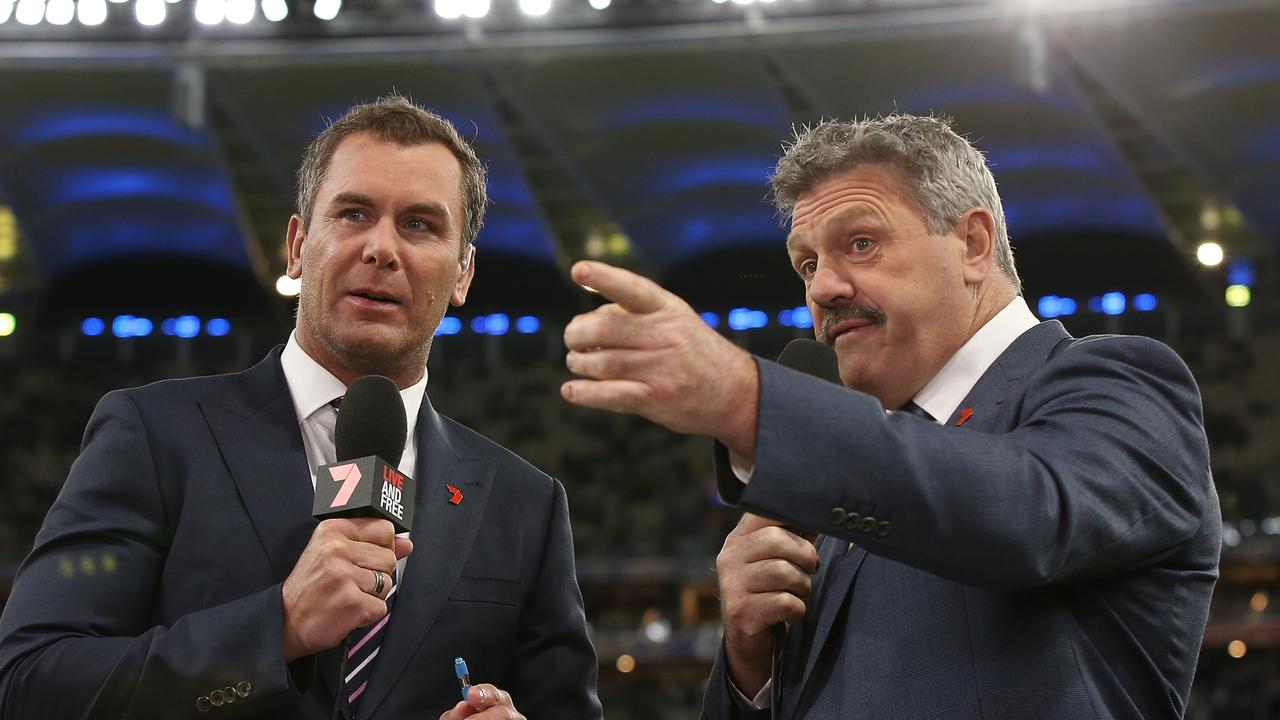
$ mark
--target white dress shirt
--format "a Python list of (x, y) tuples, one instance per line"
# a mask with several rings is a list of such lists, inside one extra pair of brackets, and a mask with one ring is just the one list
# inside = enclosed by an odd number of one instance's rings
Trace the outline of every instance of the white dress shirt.
[[(346, 394), (347, 387), (301, 348), (292, 332), (281, 355), (281, 364), (299, 423), (314, 489), (319, 466), (336, 462), (336, 451), (334, 433), (337, 411), (328, 403)], [(405, 409), (407, 424), (407, 436), (404, 452), (398, 467), (416, 469), (417, 441), (415, 430), (419, 411), (424, 398), (427, 375), (425, 368), (421, 381), (399, 391)], [(403, 578), (405, 559), (400, 559), (397, 573)], [(400, 537), (408, 537), (408, 533), (402, 533)], [(407, 472), (411, 478), (415, 472)]]
[[(988, 321), (952, 356), (942, 368), (913, 398), (913, 402), (924, 410), (940, 424), (945, 424), (984, 374), (1001, 354), (1021, 335), (1039, 322), (1021, 296), (1015, 296), (1008, 305)], [(748, 709), (764, 709), (769, 707), (771, 680), (757, 694), (754, 699), (749, 699), (730, 683), (735, 700)], [(749, 482), (754, 466), (747, 464), (731, 454), (731, 467), (735, 475), (745, 484)]]

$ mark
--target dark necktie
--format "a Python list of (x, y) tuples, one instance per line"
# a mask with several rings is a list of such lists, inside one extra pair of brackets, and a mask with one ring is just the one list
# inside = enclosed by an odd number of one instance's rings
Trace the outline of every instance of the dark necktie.
[(922, 408), (912, 401), (903, 406), (899, 411), (902, 412), (911, 414), (925, 419), (931, 422), (936, 422), (936, 419)]

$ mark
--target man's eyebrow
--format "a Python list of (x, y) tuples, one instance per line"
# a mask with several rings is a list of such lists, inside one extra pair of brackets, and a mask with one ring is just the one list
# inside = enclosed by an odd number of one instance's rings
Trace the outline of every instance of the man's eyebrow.
[[(874, 209), (863, 205), (859, 205), (842, 210), (833, 215), (829, 216), (821, 221), (822, 226), (845, 224), (862, 218), (866, 216), (875, 214)], [(788, 235), (786, 242), (786, 248), (789, 254), (795, 250), (794, 243), (798, 240), (794, 231)]]
[(447, 206), (441, 203), (427, 202), (422, 202), (409, 205), (402, 213), (407, 214), (428, 215), (446, 221), (452, 221), (452, 216)]
[(369, 196), (354, 192), (342, 192), (335, 196), (331, 201), (330, 205), (357, 205), (367, 207), (372, 207), (376, 204)]

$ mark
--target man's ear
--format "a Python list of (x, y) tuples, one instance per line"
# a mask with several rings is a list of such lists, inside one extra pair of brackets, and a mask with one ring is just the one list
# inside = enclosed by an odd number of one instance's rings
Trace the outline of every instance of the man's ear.
[(976, 285), (985, 281), (990, 274), (994, 263), (995, 225), (991, 212), (981, 207), (975, 207), (966, 212), (956, 223), (956, 233), (963, 242), (963, 255), (961, 259), (964, 279), (967, 285)]
[(293, 279), (300, 279), (302, 272), (301, 254), (306, 232), (303, 228), (300, 216), (294, 213), (290, 218), (287, 228), (285, 240), (287, 255), (287, 265), (286, 274)]
[(450, 303), (455, 307), (461, 307), (465, 302), (469, 287), (473, 278), (475, 269), (475, 245), (469, 242), (467, 249), (460, 260), (461, 273), (451, 294)]

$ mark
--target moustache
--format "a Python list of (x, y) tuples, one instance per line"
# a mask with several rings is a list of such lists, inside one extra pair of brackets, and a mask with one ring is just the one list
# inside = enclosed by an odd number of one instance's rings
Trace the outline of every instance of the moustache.
[(829, 345), (832, 341), (831, 334), (839, 323), (851, 320), (867, 321), (876, 324), (881, 323), (886, 319), (882, 310), (868, 305), (844, 304), (836, 306), (827, 309), (820, 328), (820, 340)]

